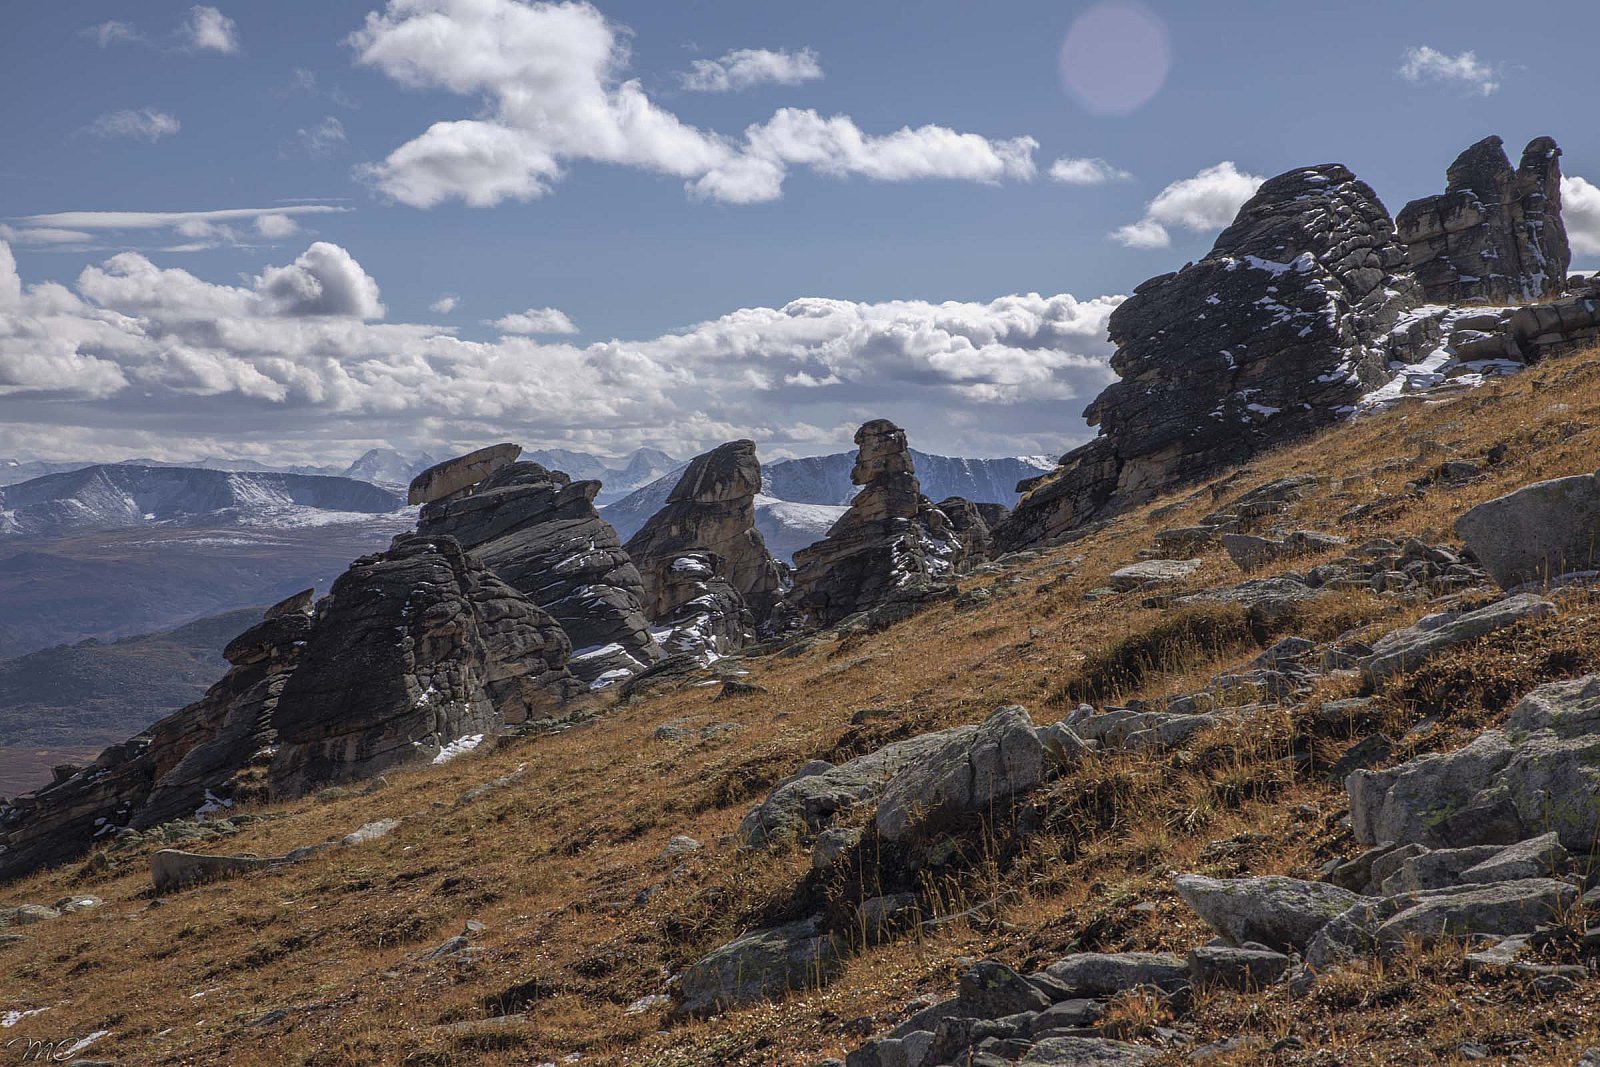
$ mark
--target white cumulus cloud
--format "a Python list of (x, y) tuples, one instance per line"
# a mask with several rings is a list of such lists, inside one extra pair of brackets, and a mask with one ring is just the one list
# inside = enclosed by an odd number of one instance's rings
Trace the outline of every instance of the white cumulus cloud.
[(1209, 233), (1221, 230), (1230, 224), (1244, 203), (1251, 198), (1266, 178), (1241, 171), (1231, 160), (1200, 170), (1195, 176), (1170, 183), (1147, 204), (1144, 217), (1111, 233), (1113, 239), (1130, 248), (1157, 248), (1170, 246), (1172, 228), (1178, 228), (1197, 233)]
[(190, 17), (182, 29), (189, 48), (200, 51), (213, 51), (225, 54), (235, 54), (239, 49), (236, 22), (212, 6), (197, 5), (191, 8)]
[(445, 294), (431, 304), (430, 309), (438, 314), (444, 315), (453, 312), (460, 302), (458, 297), (453, 294)]
[(806, 48), (798, 51), (757, 49), (739, 49), (730, 51), (718, 59), (702, 59), (693, 61), (690, 70), (679, 74), (680, 83), (685, 90), (701, 92), (719, 92), (738, 91), (766, 84), (793, 86), (824, 77), (816, 52)]
[(1479, 60), (1474, 51), (1467, 50), (1453, 56), (1425, 45), (1409, 47), (1405, 50), (1398, 73), (1407, 81), (1412, 83), (1435, 82), (1455, 85), (1485, 96), (1493, 94), (1500, 86), (1500, 75), (1497, 67)]
[(503, 334), (536, 335), (571, 334), (579, 332), (577, 327), (565, 313), (553, 307), (531, 308), (524, 312), (510, 314), (487, 323), (493, 326)]
[(182, 126), (176, 116), (149, 107), (140, 109), (127, 109), (103, 114), (87, 127), (88, 132), (103, 138), (125, 138), (141, 140), (153, 143), (165, 137), (177, 134)]
[[(237, 284), (218, 284), (126, 251), (82, 271), (72, 286), (22, 283), (8, 246), (0, 242), (0, 448), (38, 452), (42, 440), (142, 451), (151, 440), (218, 455), (343, 449), (339, 442), (405, 439), (424, 445), (498, 437), (615, 452), (649, 441), (686, 455), (735, 437), (753, 437), (772, 449), (847, 446), (854, 425), (879, 415), (909, 427), (918, 446), (951, 454), (1026, 454), (1057, 450), (1089, 434), (1068, 424), (1062, 411), (1112, 380), (1105, 321), (1121, 297), (1013, 295), (986, 302), (796, 300), (779, 307), (746, 308), (655, 337), (584, 344), (519, 335), (467, 342), (441, 326), (385, 322), (377, 281), (341, 246), (317, 241), (286, 265), (269, 265)], [(40, 421), (46, 394), (50, 425)]]
[(1049, 169), (1048, 173), (1051, 180), (1060, 183), (1076, 185), (1096, 185), (1116, 181), (1130, 180), (1133, 176), (1130, 172), (1117, 167), (1100, 158), (1073, 158), (1065, 157), (1056, 160)]
[(1586, 256), (1600, 256), (1600, 187), (1581, 177), (1564, 175), (1561, 182), (1562, 214), (1572, 252)]
[(359, 61), (410, 87), (443, 89), (483, 101), (480, 117), (438, 122), (360, 172), (387, 196), (422, 209), (456, 198), (476, 207), (546, 195), (573, 161), (608, 163), (681, 178), (694, 196), (737, 204), (777, 199), (790, 168), (803, 167), (834, 177), (858, 176), (885, 182), (940, 178), (990, 183), (1033, 178), (1035, 141), (1027, 136), (998, 140), (930, 125), (870, 136), (846, 116), (823, 117), (813, 110), (782, 109), (767, 121), (750, 125), (739, 138), (690, 126), (652, 100), (638, 80), (624, 77), (629, 58), (625, 37), (591, 4), (484, 0), (392, 0), (349, 38)]

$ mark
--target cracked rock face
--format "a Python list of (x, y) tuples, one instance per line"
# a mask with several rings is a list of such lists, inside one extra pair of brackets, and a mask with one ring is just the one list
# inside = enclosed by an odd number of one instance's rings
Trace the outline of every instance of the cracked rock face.
[(468, 494), (426, 506), (420, 518), (419, 534), (452, 536), (507, 584), (523, 593), (559, 623), (574, 649), (569, 666), (576, 678), (597, 689), (624, 680), (663, 658), (641, 605), (643, 581), (612, 527), (601, 518), (592, 502), (601, 485), (595, 481), (572, 482), (566, 475), (530, 462), (514, 462), (495, 471)]
[(1562, 292), (1571, 258), (1561, 211), (1559, 146), (1547, 136), (1529, 142), (1514, 170), (1498, 136), (1490, 136), (1466, 149), (1448, 168), (1446, 192), (1408, 203), (1396, 217), (1398, 233), (1407, 250), (1408, 261), (1429, 302), (1444, 304), (1473, 303), (1503, 304), (1527, 302)]
[(1102, 392), (1085, 412), (1101, 436), (1063, 457), (1061, 467), (1032, 488), (997, 534), (998, 548), (1008, 550), (1055, 539), (1068, 531), (1147, 501), (1165, 489), (1244, 463), (1259, 451), (1320, 428), (1343, 416), (1362, 394), (1387, 380), (1387, 335), (1405, 311), (1419, 304), (1422, 291), (1405, 271), (1406, 252), (1395, 238), (1392, 220), (1373, 190), (1342, 165), (1329, 164), (1290, 171), (1264, 183), (1202, 261), (1143, 283), (1110, 317), (1110, 337), (1118, 348), (1110, 364), (1122, 379)]
[(639, 571), (643, 585), (642, 606), (651, 621), (661, 621), (706, 592), (685, 581), (685, 558), (710, 556), (714, 574), (732, 586), (759, 624), (768, 618), (782, 594), (782, 575), (756, 526), (755, 497), (763, 485), (754, 442), (745, 440), (727, 443), (692, 460), (663, 507), (628, 542), (625, 549)]
[(854, 437), (859, 453), (852, 471), (852, 483), (863, 487), (824, 540), (795, 553), (795, 606), (819, 624), (828, 627), (855, 613), (877, 607), (895, 599), (926, 599), (963, 561), (962, 541), (946, 516), (921, 494), (905, 432), (887, 419), (865, 423)]
[(198, 701), (170, 715), (129, 740), (106, 748), (91, 764), (43, 789), (0, 804), (0, 881), (79, 855), (98, 837), (125, 827), (142, 829), (238, 799), (259, 799), (264, 793), (260, 782), (262, 755), (274, 741), (273, 715), (288, 675), (295, 669), (312, 628), (310, 596), (301, 593), (268, 610), (263, 621), (233, 640), (224, 651), (231, 669)]
[(337, 581), (318, 614), (299, 664), (285, 685), (274, 716), (278, 747), (270, 772), (273, 795), (292, 797), (331, 783), (371, 776), (395, 765), (433, 758), (453, 740), (497, 734), (502, 726), (550, 713), (578, 691), (566, 666), (569, 644), (557, 622), (446, 536), (400, 535), (389, 551), (357, 560)]

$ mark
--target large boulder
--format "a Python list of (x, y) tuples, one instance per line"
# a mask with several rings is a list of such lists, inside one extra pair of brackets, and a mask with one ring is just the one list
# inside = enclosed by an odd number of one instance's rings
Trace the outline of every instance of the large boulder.
[(1567, 573), (1600, 569), (1600, 475), (1586, 474), (1533, 483), (1470, 509), (1455, 522), (1455, 529), (1482, 566), (1505, 589), (1529, 583), (1545, 583)]
[(863, 487), (825, 539), (795, 553), (794, 599), (795, 608), (821, 626), (831, 626), (849, 616), (893, 601), (935, 599), (949, 591), (942, 581), (962, 563), (962, 543), (946, 516), (921, 494), (905, 432), (887, 419), (865, 423), (854, 436), (859, 453), (851, 473), (852, 483)]
[(447, 498), (479, 483), (495, 471), (515, 461), (522, 451), (521, 446), (511, 443), (500, 443), (433, 465), (417, 475), (410, 484), (408, 501), (409, 505), (427, 504)]
[(1395, 218), (1399, 239), (1405, 244), (1409, 263), (1429, 302), (1443, 304), (1476, 303), (1500, 304), (1528, 302), (1562, 291), (1571, 257), (1561, 213), (1561, 151), (1551, 137), (1537, 137), (1526, 146), (1517, 169), (1513, 169), (1498, 136), (1490, 136), (1466, 149), (1448, 168), (1446, 192), (1408, 203)]
[(1455, 752), (1426, 756), (1383, 771), (1356, 770), (1347, 780), (1353, 833), (1361, 843), (1399, 842), (1444, 848), (1489, 844), (1510, 845), (1548, 831), (1555, 832), (1561, 845), (1574, 852), (1591, 852), (1600, 826), (1600, 674), (1541, 686), (1515, 706), (1503, 729), (1484, 731), (1474, 742)]
[(1557, 608), (1551, 601), (1528, 594), (1518, 594), (1472, 611), (1448, 610), (1428, 615), (1411, 625), (1386, 633), (1372, 644), (1372, 654), (1361, 658), (1357, 664), (1365, 676), (1375, 683), (1415, 669), (1434, 655), (1522, 621), (1555, 615)]
[(1238, 946), (1254, 942), (1283, 951), (1301, 951), (1326, 923), (1358, 902), (1358, 894), (1328, 883), (1310, 882), (1282, 876), (1267, 876), (1233, 879), (1215, 879), (1192, 874), (1178, 875), (1175, 886), (1182, 899), (1230, 944)]
[(724, 1011), (780, 995), (787, 990), (817, 989), (828, 981), (842, 965), (844, 945), (823, 929), (819, 918), (811, 919), (779, 927), (754, 931), (725, 944), (686, 968), (679, 983), (682, 999), (679, 1010), (687, 1015), (704, 1015)]
[(426, 506), (420, 515), (419, 534), (451, 536), (508, 584), (526, 595), (560, 624), (574, 647), (570, 667), (575, 676), (595, 689), (623, 681), (663, 658), (642, 607), (643, 581), (610, 525), (601, 518), (593, 503), (601, 483), (594, 481), (574, 482), (564, 474), (530, 462), (516, 462), (500, 468), (466, 494)]
[(986, 813), (1013, 796), (1033, 789), (1043, 778), (1043, 747), (1026, 710), (1018, 705), (998, 708), (968, 737), (955, 737), (923, 759), (900, 770), (883, 790), (876, 817), (877, 830), (886, 841), (898, 841), (908, 838), (925, 825), (968, 813)]
[(768, 796), (742, 820), (737, 834), (743, 846), (758, 850), (780, 843), (796, 841), (823, 830), (836, 813), (879, 796), (886, 784), (902, 769), (925, 762), (948, 745), (971, 740), (978, 729), (974, 726), (965, 726), (920, 735), (888, 745), (838, 766), (819, 760), (811, 762), (773, 787)]
[(330, 783), (371, 776), (398, 764), (434, 759), (453, 740), (498, 734), (503, 726), (550, 714), (579, 690), (566, 666), (570, 645), (553, 619), (446, 536), (400, 535), (389, 551), (359, 559), (336, 581), (310, 632), (301, 661), (285, 686), (274, 714), (278, 748), (270, 769), (273, 795), (293, 796)]
[(106, 748), (93, 762), (37, 791), (0, 804), (0, 881), (79, 855), (94, 841), (124, 828), (141, 829), (239, 801), (264, 799), (263, 762), (275, 738), (273, 718), (285, 682), (300, 660), (313, 627), (310, 599), (299, 594), (268, 610), (263, 621), (231, 641), (223, 653), (231, 668), (200, 700), (164, 718), (131, 739)]
[(714, 571), (743, 598), (758, 622), (767, 620), (782, 593), (782, 575), (756, 526), (755, 496), (762, 488), (761, 469), (752, 440), (729, 442), (692, 460), (672, 491), (664, 508), (649, 519), (625, 546), (642, 578), (642, 608), (652, 621), (662, 620), (699, 595), (681, 579), (680, 559), (693, 555), (714, 556)]
[(1086, 418), (1100, 427), (1100, 437), (1064, 456), (1060, 469), (1033, 485), (996, 535), (1003, 551), (1056, 539), (1070, 531), (1148, 501), (1176, 484), (1203, 479), (1343, 417), (1360, 396), (1388, 379), (1388, 333), (1422, 295), (1405, 268), (1405, 249), (1395, 240), (1392, 219), (1372, 189), (1340, 164), (1327, 164), (1287, 172), (1264, 183), (1203, 260), (1145, 282), (1110, 317), (1110, 338), (1118, 347), (1110, 365), (1121, 376), (1088, 407)]

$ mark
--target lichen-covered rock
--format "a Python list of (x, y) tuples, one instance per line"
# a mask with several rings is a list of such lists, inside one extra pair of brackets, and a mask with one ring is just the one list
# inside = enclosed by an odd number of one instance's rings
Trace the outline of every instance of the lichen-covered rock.
[(1046, 968), (1046, 973), (1079, 996), (1092, 997), (1108, 996), (1128, 989), (1148, 987), (1171, 992), (1189, 983), (1189, 971), (1185, 960), (1172, 954), (1145, 952), (1126, 952), (1122, 953), (1078, 953), (1064, 958)]
[(1503, 588), (1547, 582), (1570, 572), (1600, 570), (1600, 475), (1577, 475), (1530, 484), (1467, 510), (1455, 523), (1455, 530), (1489, 574)]
[(1100, 437), (1063, 457), (1061, 468), (1032, 487), (996, 536), (1002, 551), (1050, 541), (1074, 529), (1142, 503), (1174, 485), (1206, 477), (1341, 418), (1363, 393), (1387, 380), (1387, 335), (1405, 311), (1420, 302), (1420, 289), (1405, 271), (1405, 250), (1394, 238), (1392, 219), (1373, 191), (1342, 165), (1329, 164), (1290, 171), (1263, 184), (1201, 262), (1145, 282), (1110, 316), (1110, 339), (1119, 347), (1110, 364), (1121, 377), (1090, 405), (1085, 416), (1100, 427)]
[(1528, 594), (1518, 594), (1472, 611), (1447, 610), (1426, 616), (1410, 626), (1391, 631), (1373, 642), (1371, 655), (1361, 658), (1358, 666), (1371, 682), (1380, 682), (1398, 674), (1413, 671), (1433, 655), (1521, 621), (1545, 617), (1556, 613), (1556, 606), (1548, 600)]
[(595, 481), (573, 482), (564, 474), (527, 461), (502, 466), (467, 494), (425, 506), (418, 527), (419, 534), (452, 536), (509, 585), (525, 594), (559, 623), (573, 646), (571, 673), (591, 687), (601, 688), (624, 680), (663, 658), (641, 606), (643, 582), (615, 532), (592, 505), (601, 483)]
[(1484, 731), (1474, 742), (1453, 752), (1422, 757), (1384, 771), (1356, 771), (1345, 781), (1351, 802), (1351, 826), (1357, 840), (1363, 843), (1413, 842), (1432, 847), (1457, 847), (1484, 844), (1512, 845), (1548, 831), (1555, 832), (1561, 845), (1572, 852), (1591, 852), (1600, 826), (1600, 674), (1541, 686), (1518, 704), (1502, 729)]
[(863, 487), (825, 539), (795, 553), (794, 602), (798, 610), (822, 626), (831, 626), (851, 615), (898, 599), (933, 600), (948, 593), (939, 580), (952, 574), (962, 561), (962, 543), (946, 517), (921, 492), (904, 430), (881, 418), (864, 424), (854, 437), (859, 453), (851, 474), (852, 483)]
[(742, 440), (728, 443), (692, 459), (661, 509), (624, 546), (641, 575), (645, 616), (656, 622), (669, 616), (693, 597), (675, 570), (680, 559), (693, 555), (713, 556), (713, 570), (741, 596), (758, 623), (766, 621), (783, 592), (782, 575), (756, 525), (755, 497), (763, 485), (754, 441)]
[(739, 1007), (779, 995), (788, 990), (815, 989), (826, 983), (843, 964), (843, 946), (822, 928), (819, 918), (748, 933), (720, 947), (688, 967), (681, 976), (681, 1012), (687, 1015), (704, 1015)]
[(887, 841), (901, 841), (911, 836), (924, 825), (963, 814), (989, 812), (1009, 798), (1035, 788), (1043, 777), (1043, 749), (1027, 711), (1018, 705), (998, 708), (968, 737), (956, 737), (921, 760), (898, 771), (881, 793), (876, 818), (878, 833)]
[(275, 737), (273, 715), (286, 680), (298, 662), (313, 625), (309, 599), (299, 594), (269, 610), (263, 621), (231, 641), (224, 652), (231, 669), (196, 702), (164, 718), (130, 740), (108, 747), (91, 763), (37, 791), (0, 804), (0, 881), (79, 855), (96, 840), (126, 827), (142, 829), (240, 800), (264, 798), (263, 765)]
[(285, 686), (274, 713), (278, 749), (270, 768), (273, 795), (294, 796), (324, 785), (375, 775), (392, 766), (436, 757), (445, 745), (462, 737), (493, 735), (503, 726), (546, 715), (577, 693), (577, 686), (566, 666), (570, 645), (556, 622), (446, 536), (400, 535), (388, 551), (358, 560), (336, 581), (312, 628), (299, 664)]
[(495, 471), (515, 461), (522, 451), (521, 446), (511, 443), (500, 443), (436, 464), (417, 475), (410, 484), (408, 501), (410, 505), (427, 504), (447, 498), (480, 482)]
[(1409, 263), (1428, 300), (1439, 304), (1528, 302), (1562, 291), (1571, 256), (1561, 213), (1560, 149), (1550, 137), (1538, 137), (1529, 143), (1514, 171), (1498, 136), (1490, 136), (1466, 149), (1448, 168), (1446, 192), (1408, 203), (1396, 217), (1397, 234), (1406, 247)]
[(1225, 939), (1237, 947), (1253, 941), (1281, 951), (1302, 950), (1326, 923), (1358, 902), (1358, 894), (1329, 883), (1309, 882), (1278, 875), (1232, 879), (1215, 879), (1192, 874), (1178, 875), (1175, 887), (1185, 902)]
[(1157, 1049), (1106, 1038), (1074, 1036), (1047, 1037), (1032, 1046), (1017, 1063), (1018, 1067), (1141, 1067), (1155, 1059), (1161, 1053)]
[(837, 766), (820, 760), (811, 762), (773, 787), (768, 796), (740, 822), (738, 835), (745, 848), (762, 849), (781, 842), (794, 841), (821, 831), (837, 812), (877, 797), (891, 778), (907, 766), (921, 763), (950, 744), (974, 737), (976, 726), (964, 726), (917, 736), (891, 744)]

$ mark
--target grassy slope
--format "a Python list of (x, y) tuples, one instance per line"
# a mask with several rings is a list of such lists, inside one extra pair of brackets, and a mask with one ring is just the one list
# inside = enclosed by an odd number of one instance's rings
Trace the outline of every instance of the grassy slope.
[[(664, 989), (664, 977), (731, 936), (810, 907), (796, 892), (808, 869), (805, 853), (750, 857), (734, 852), (727, 837), (769, 784), (812, 757), (844, 758), (899, 736), (979, 718), (999, 703), (1022, 702), (1043, 722), (1064, 710), (1053, 700), (1092, 652), (1153, 630), (1173, 613), (1140, 607), (1138, 594), (1085, 603), (1080, 596), (1147, 545), (1158, 527), (1190, 524), (1216, 506), (1202, 486), (1015, 571), (1024, 582), (977, 612), (939, 607), (881, 634), (826, 641), (805, 655), (750, 663), (766, 693), (714, 703), (714, 688), (669, 692), (617, 708), (586, 728), (510, 743), (489, 753), (399, 775), (372, 795), (297, 801), (232, 839), (230, 850), (281, 852), (386, 816), (406, 818), (394, 835), (362, 848), (334, 851), (286, 871), (195, 888), (152, 902), (142, 853), (86, 882), (64, 868), (0, 889), (4, 902), (50, 902), (72, 891), (103, 895), (106, 906), (29, 929), (31, 943), (0, 948), (0, 1010), (49, 1006), (4, 1035), (56, 1038), (113, 1030), (95, 1050), (141, 1063), (322, 1064), (529, 1064), (581, 1051), (585, 1062), (659, 1065), (804, 1063), (851, 1048), (915, 995), (947, 993), (964, 957), (982, 955), (1033, 966), (1075, 949), (1189, 948), (1210, 936), (1170, 890), (1174, 871), (1311, 873), (1322, 860), (1357, 850), (1339, 824), (1345, 797), (1322, 773), (1297, 774), (1283, 757), (1310, 719), (1303, 710), (1213, 736), (1185, 753), (1097, 759), (1041, 796), (1047, 832), (977, 855), (966, 871), (934, 886), (949, 908), (1002, 897), (993, 917), (863, 952), (829, 988), (703, 1022), (669, 1025), (659, 1012), (625, 1015), (629, 1001)], [(1220, 500), (1287, 473), (1315, 471), (1351, 481), (1297, 505), (1296, 524), (1350, 535), (1448, 539), (1451, 520), (1468, 506), (1535, 479), (1594, 470), (1600, 422), (1600, 362), (1564, 359), (1459, 400), (1389, 412), (1265, 458), (1228, 478)], [(1309, 999), (1204, 997), (1193, 1012), (1203, 1038), (1248, 1033), (1302, 1040), (1274, 1063), (1455, 1063), (1453, 1048), (1470, 1037), (1536, 1064), (1570, 1064), (1573, 1040), (1600, 1036), (1592, 985), (1551, 1000), (1531, 1000), (1521, 983), (1466, 981), (1456, 955), (1442, 951), (1389, 968), (1331, 978)], [(1444, 717), (1414, 750), (1457, 745), (1549, 672), (1595, 669), (1597, 613), (1578, 598), (1557, 622), (1504, 634), (1385, 695), (1382, 726), (1402, 727), (1434, 712)], [(1505, 443), (1505, 462), (1471, 486), (1400, 496), (1422, 467), (1383, 464), (1416, 455), (1423, 439), (1474, 459)], [(1352, 625), (1395, 626), (1422, 612), (1420, 605), (1353, 592), (1318, 602), (1297, 630), (1328, 637)], [(1253, 654), (1253, 647), (1183, 648), (1152, 667), (1142, 693), (1175, 692)], [(474, 961), (423, 963), (417, 957), (471, 919), (487, 923)], [(689, 743), (652, 739), (666, 721), (738, 723), (738, 730)], [(525, 1023), (440, 1030), (507, 1003), (531, 1003)], [(1160, 1007), (1130, 999), (1117, 1010), (1130, 1035), (1162, 1020)], [(517, 786), (459, 806), (463, 790), (525, 765)], [(1193, 587), (1239, 581), (1225, 555), (1209, 553)], [(670, 836), (689, 833), (706, 847), (683, 861), (662, 858)], [(1335, 523), (1348, 507), (1391, 496), (1395, 502), (1353, 526)], [(894, 708), (891, 717), (853, 728), (850, 713), (865, 706)], [(1353, 737), (1315, 736), (1318, 755), (1332, 759)], [(1255, 1053), (1212, 1062), (1262, 1063)], [(279, 1009), (282, 1022), (245, 1025)]]

